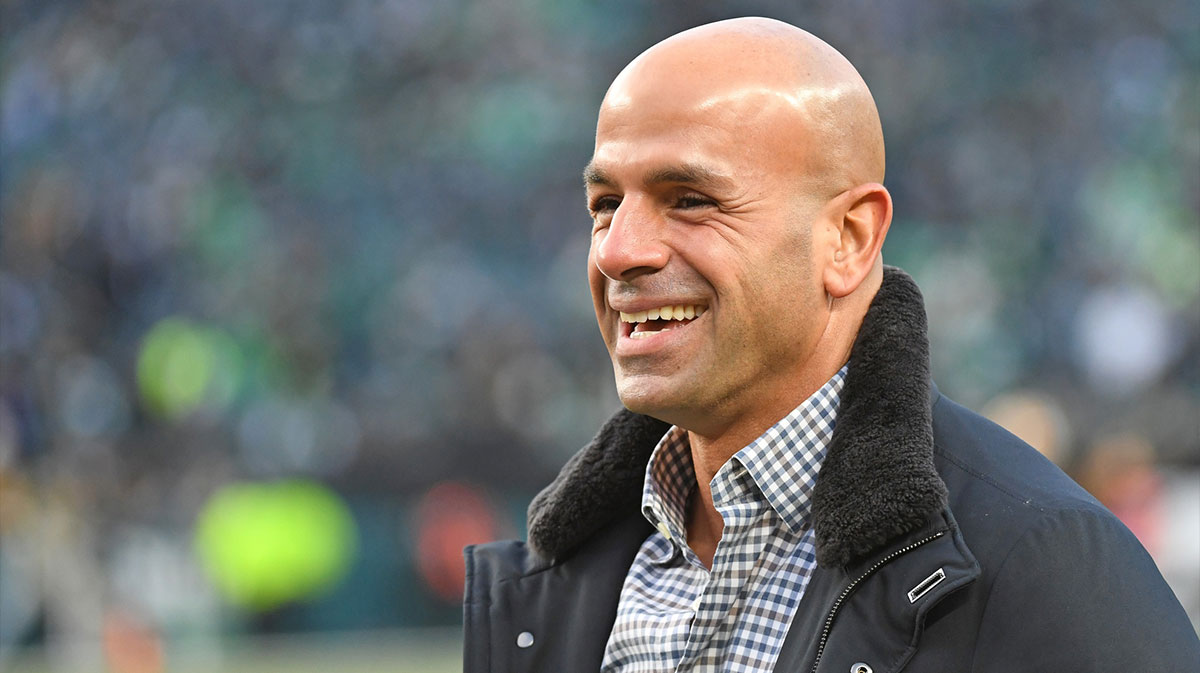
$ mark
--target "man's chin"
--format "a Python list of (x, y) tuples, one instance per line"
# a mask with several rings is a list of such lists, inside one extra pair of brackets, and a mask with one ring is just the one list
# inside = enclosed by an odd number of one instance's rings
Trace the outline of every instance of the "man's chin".
[(678, 385), (668, 385), (663, 381), (648, 381), (643, 377), (637, 377), (638, 380), (618, 382), (617, 391), (622, 404), (630, 411), (655, 418), (671, 424), (677, 424), (684, 414), (682, 412), (686, 407), (685, 399), (678, 393)]
[(669, 408), (661, 394), (646, 390), (645, 386), (637, 385), (623, 385), (619, 383), (617, 388), (618, 396), (622, 403), (627, 409), (636, 413), (658, 418), (661, 413)]
[(626, 409), (705, 436), (719, 434), (728, 422), (728, 412), (721, 406), (719, 398), (697, 394), (707, 392), (701, 384), (687, 380), (682, 380), (681, 372), (676, 372), (674, 376), (665, 376), (641, 374), (623, 376), (617, 371), (616, 385), (618, 396)]

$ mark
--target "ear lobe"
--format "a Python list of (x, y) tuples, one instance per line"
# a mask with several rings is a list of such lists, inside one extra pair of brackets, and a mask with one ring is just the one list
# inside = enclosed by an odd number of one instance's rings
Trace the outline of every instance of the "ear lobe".
[(835, 199), (837, 208), (834, 217), (839, 225), (840, 235), (824, 271), (823, 281), (827, 292), (835, 298), (844, 297), (854, 292), (862, 283), (875, 265), (891, 222), (892, 212), (892, 200), (886, 188), (877, 183), (867, 183), (851, 189)]

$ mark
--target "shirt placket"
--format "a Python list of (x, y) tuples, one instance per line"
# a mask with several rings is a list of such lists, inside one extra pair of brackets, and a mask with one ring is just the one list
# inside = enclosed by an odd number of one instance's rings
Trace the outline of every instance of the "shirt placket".
[[(767, 544), (765, 536), (760, 540), (751, 539), (754, 530), (766, 512), (766, 506), (754, 498), (747, 481), (748, 477), (740, 465), (730, 464), (724, 467), (712, 484), (714, 501), (725, 521), (722, 537), (715, 554), (711, 571), (705, 569), (689, 548), (688, 559), (699, 566), (698, 571), (705, 574), (693, 603), (694, 614), (683, 657), (677, 667), (677, 671), (692, 671), (721, 660), (732, 639), (732, 632), (721, 628), (739, 596), (743, 587), (750, 575), (750, 568), (738, 568), (729, 558), (735, 555), (760, 555)], [(723, 642), (713, 642), (716, 637)]]

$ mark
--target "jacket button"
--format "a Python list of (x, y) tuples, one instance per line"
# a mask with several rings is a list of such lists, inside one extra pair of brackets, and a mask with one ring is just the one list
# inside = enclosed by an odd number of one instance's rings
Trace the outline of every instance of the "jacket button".
[(534, 637), (532, 633), (527, 631), (523, 631), (517, 636), (516, 643), (518, 647), (523, 649), (531, 647), (534, 642)]
[(850, 669), (850, 673), (873, 673), (873, 669), (869, 665), (865, 663), (860, 662), (852, 665)]

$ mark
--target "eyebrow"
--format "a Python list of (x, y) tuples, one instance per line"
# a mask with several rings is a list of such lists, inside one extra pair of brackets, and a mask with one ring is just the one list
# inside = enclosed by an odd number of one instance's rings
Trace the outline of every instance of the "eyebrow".
[(613, 187), (615, 186), (615, 181), (604, 171), (594, 165), (594, 161), (590, 161), (583, 171), (583, 178), (585, 186), (591, 186), (595, 185)]
[[(674, 183), (719, 189), (729, 189), (732, 185), (732, 181), (729, 177), (697, 164), (686, 163), (677, 165), (660, 167), (646, 174), (645, 183), (651, 185)], [(616, 187), (616, 181), (609, 173), (589, 162), (583, 172), (585, 186), (599, 186)]]

